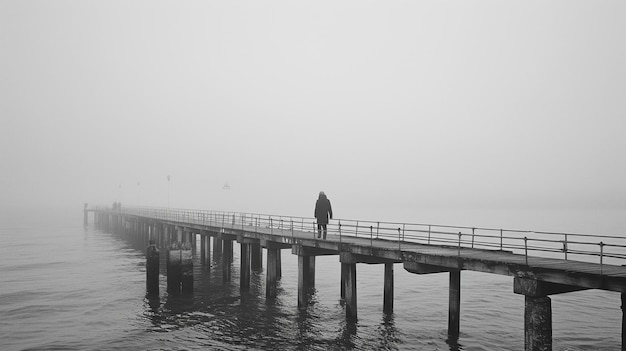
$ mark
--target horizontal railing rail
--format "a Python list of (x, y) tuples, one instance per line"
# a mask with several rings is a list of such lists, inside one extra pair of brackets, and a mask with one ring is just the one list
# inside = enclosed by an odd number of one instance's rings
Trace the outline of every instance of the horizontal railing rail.
[[(459, 253), (461, 249), (468, 248), (499, 251), (506, 251), (524, 255), (527, 264), (529, 258), (536, 257), (558, 258), (568, 260), (618, 265), (626, 264), (626, 237), (602, 235), (487, 228), (431, 224), (403, 223), (344, 219), (333, 219), (327, 226), (329, 235), (337, 235), (340, 241), (350, 237), (370, 239), (370, 245), (374, 245), (374, 240), (385, 240), (397, 243), (398, 249), (402, 251), (402, 245), (413, 243), (457, 248)], [(124, 207), (115, 211), (126, 214), (177, 222), (194, 222), (212, 226), (254, 230), (265, 228), (276, 234), (300, 232), (311, 232), (314, 239), (317, 235), (317, 224), (314, 218), (253, 213), (149, 207)], [(95, 207), (90, 210), (115, 212), (111, 208), (104, 207)]]

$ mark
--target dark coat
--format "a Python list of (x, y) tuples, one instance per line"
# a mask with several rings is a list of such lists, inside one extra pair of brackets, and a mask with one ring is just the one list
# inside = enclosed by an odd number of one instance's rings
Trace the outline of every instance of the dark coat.
[(316, 203), (314, 215), (317, 220), (317, 224), (328, 224), (329, 220), (329, 215), (331, 220), (333, 217), (331, 204), (326, 195), (322, 193), (319, 197)]

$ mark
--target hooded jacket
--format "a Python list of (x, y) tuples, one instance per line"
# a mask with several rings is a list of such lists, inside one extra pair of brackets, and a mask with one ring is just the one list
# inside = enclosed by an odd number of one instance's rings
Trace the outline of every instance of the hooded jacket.
[(329, 215), (331, 220), (333, 217), (331, 203), (327, 197), (324, 193), (320, 193), (319, 197), (316, 202), (315, 210), (314, 215), (317, 220), (317, 224), (328, 224), (329, 220)]

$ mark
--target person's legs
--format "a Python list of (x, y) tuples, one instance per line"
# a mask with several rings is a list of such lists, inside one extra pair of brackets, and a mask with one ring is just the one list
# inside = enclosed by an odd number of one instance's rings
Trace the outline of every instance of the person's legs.
[(322, 227), (323, 225), (323, 239), (326, 239), (327, 233), (327, 224), (323, 224)]
[(319, 222), (317, 225), (318, 233), (318, 238), (320, 238), (322, 233), (322, 226)]

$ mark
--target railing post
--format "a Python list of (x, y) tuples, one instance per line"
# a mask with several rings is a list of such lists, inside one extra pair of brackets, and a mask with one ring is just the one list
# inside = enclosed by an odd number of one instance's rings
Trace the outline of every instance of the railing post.
[(563, 244), (564, 248), (564, 252), (565, 260), (569, 259), (568, 258), (568, 245), (567, 234), (564, 234), (564, 240)]
[(377, 240), (379, 236), (379, 230), (380, 222), (377, 222)]
[(270, 221), (270, 231), (273, 236), (273, 218), (272, 220), (271, 215), (269, 219)]
[(602, 241), (599, 243), (600, 247), (600, 274), (603, 275), (603, 248), (605, 244)]
[(370, 225), (370, 244), (372, 248), (373, 246), (373, 226)]
[(472, 235), (471, 248), (474, 248), (474, 242), (475, 232), (475, 228), (472, 228)]
[(358, 237), (358, 233), (359, 221), (356, 222), (355, 233), (355, 237)]
[(503, 231), (504, 230), (500, 229), (500, 251), (504, 250), (503, 249)]
[(293, 219), (291, 219), (291, 228), (292, 238), (294, 235), (294, 230)]
[(462, 234), (460, 231), (458, 234), (459, 239), (458, 242), (458, 251), (457, 256), (460, 257), (461, 242), (462, 238)]
[(528, 249), (527, 242), (528, 238), (526, 237), (524, 237), (524, 243), (525, 253), (525, 257), (526, 265), (528, 265)]
[(431, 225), (429, 225), (428, 228), (428, 239), (427, 244), (430, 245), (431, 237)]
[(342, 241), (341, 228), (341, 223), (339, 219), (338, 228), (339, 233), (340, 245)]
[(398, 237), (399, 251), (401, 251), (401, 228), (399, 227), (397, 228), (398, 232)]

